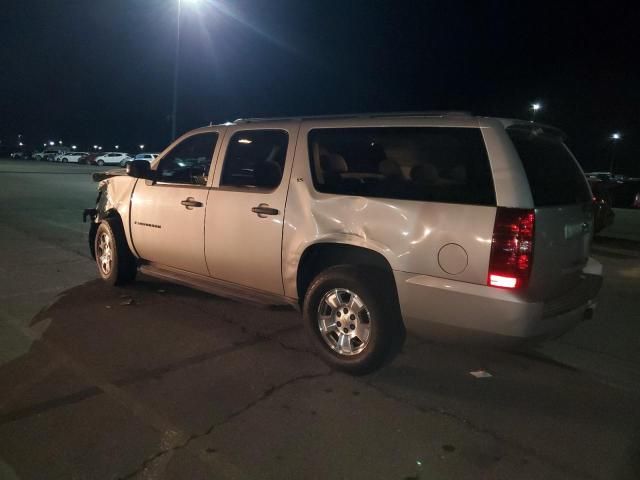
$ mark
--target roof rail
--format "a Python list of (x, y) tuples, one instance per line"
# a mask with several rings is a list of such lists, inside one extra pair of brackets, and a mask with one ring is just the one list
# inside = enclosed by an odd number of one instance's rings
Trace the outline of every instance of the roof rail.
[(456, 116), (471, 116), (473, 113), (466, 111), (448, 111), (433, 110), (429, 111), (409, 111), (389, 112), (367, 113), (344, 114), (324, 115), (308, 115), (285, 117), (267, 117), (241, 118), (237, 119), (232, 123), (247, 123), (269, 121), (300, 120), (311, 119), (334, 119), (357, 118), (370, 118), (393, 117), (433, 117)]

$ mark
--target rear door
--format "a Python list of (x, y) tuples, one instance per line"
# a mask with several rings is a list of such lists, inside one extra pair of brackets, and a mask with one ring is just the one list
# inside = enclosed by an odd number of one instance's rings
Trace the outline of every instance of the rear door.
[(230, 127), (225, 138), (225, 153), (221, 167), (217, 168), (207, 207), (206, 224), (206, 257), (212, 276), (219, 279), (255, 289), (277, 294), (283, 294), (281, 258), (284, 211), (298, 126), (289, 124), (274, 125), (267, 129), (249, 128), (245, 125)]
[(593, 229), (593, 215), (590, 189), (581, 168), (559, 135), (533, 126), (514, 126), (507, 129), (508, 134), (517, 150), (527, 176), (535, 207), (535, 222), (534, 263), (529, 285), (529, 294), (534, 297), (547, 299), (559, 296), (576, 286), (581, 281), (582, 271), (588, 260)]

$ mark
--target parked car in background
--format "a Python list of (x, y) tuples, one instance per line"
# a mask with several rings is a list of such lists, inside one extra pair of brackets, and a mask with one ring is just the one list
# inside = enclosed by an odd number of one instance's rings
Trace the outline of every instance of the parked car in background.
[(15, 151), (10, 154), (10, 157), (13, 159), (26, 159), (30, 158), (30, 156), (28, 152), (22, 151)]
[(131, 161), (133, 158), (129, 154), (122, 152), (105, 152), (96, 157), (95, 162), (98, 166), (109, 165), (121, 165), (121, 162)]
[[(137, 154), (134, 158), (134, 160), (144, 160), (149, 162), (150, 163), (158, 157), (158, 153), (139, 153), (141, 154)], [(127, 165), (123, 165), (121, 166), (125, 166)]]
[(302, 321), (320, 356), (335, 368), (360, 374), (377, 368), (399, 351), (406, 330), (427, 337), (444, 337), (459, 342), (466, 338), (493, 338), (510, 343), (559, 333), (593, 314), (602, 279), (602, 266), (590, 256), (593, 222), (590, 191), (584, 174), (556, 128), (525, 121), (428, 112), (409, 115), (369, 115), (329, 118), (251, 119), (194, 130), (177, 139), (153, 164), (135, 160), (127, 166), (128, 177), (117, 172), (93, 174), (100, 183), (97, 206), (84, 212), (93, 219), (88, 240), (101, 277), (110, 285), (132, 282), (138, 271), (218, 294), (276, 305), (291, 304), (302, 310)]
[(42, 161), (47, 160), (50, 158), (52, 159), (61, 151), (57, 148), (48, 148), (38, 152), (33, 153), (33, 159)]
[(54, 162), (56, 161), (56, 157), (62, 152), (56, 152), (54, 153), (49, 153), (44, 155), (43, 160), (50, 162)]
[(615, 216), (615, 214), (612, 208), (612, 199), (607, 182), (591, 176), (588, 180), (592, 191), (593, 197), (594, 219), (594, 233), (597, 233), (613, 223)]
[(64, 151), (60, 151), (54, 156), (53, 161), (56, 162), (61, 163), (62, 161), (63, 156), (68, 152)]
[(611, 205), (615, 208), (636, 208), (636, 197), (640, 192), (640, 178), (635, 178), (622, 174), (616, 174), (614, 175), (609, 172), (587, 172), (585, 174), (589, 181), (598, 180), (603, 181), (603, 186), (608, 191), (611, 201)]
[(88, 152), (81, 152), (73, 151), (71, 152), (67, 152), (61, 155), (60, 156), (60, 161), (63, 163), (80, 163), (80, 160), (88, 155)]
[(96, 158), (103, 154), (100, 152), (94, 152), (90, 153), (86, 156), (80, 159), (79, 163), (95, 165), (96, 163)]

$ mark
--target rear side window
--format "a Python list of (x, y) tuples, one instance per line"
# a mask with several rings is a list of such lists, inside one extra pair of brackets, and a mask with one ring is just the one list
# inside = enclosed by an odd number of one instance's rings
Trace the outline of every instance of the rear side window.
[(236, 132), (229, 141), (225, 157), (220, 185), (224, 186), (271, 189), (278, 187), (282, 179), (288, 142), (288, 133), (281, 130), (249, 130)]
[(309, 132), (309, 147), (314, 186), (318, 191), (328, 193), (439, 202), (485, 205), (495, 205), (495, 195), (489, 163), (481, 132), (475, 128), (421, 127), (384, 127), (373, 128), (316, 129)]
[(558, 136), (544, 133), (539, 130), (511, 128), (507, 132), (515, 147), (521, 160), (528, 179), (535, 206), (539, 207), (565, 205), (590, 202), (591, 198), (586, 180), (583, 173), (567, 147)]

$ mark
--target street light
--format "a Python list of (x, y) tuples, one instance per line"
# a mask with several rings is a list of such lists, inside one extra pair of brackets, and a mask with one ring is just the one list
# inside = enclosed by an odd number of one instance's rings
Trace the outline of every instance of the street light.
[(77, 148), (77, 146), (75, 145), (73, 145), (71, 146), (72, 150), (76, 150)]
[(119, 149), (119, 145), (115, 145), (115, 149), (118, 150)]
[(24, 146), (23, 142), (20, 141), (18, 144), (20, 147)]
[(145, 146), (144, 144), (140, 144), (139, 146), (140, 150), (143, 150)]
[(96, 150), (98, 149), (98, 145), (93, 145), (93, 149)]
[(532, 104), (531, 104), (530, 108), (531, 112), (531, 122), (534, 122), (536, 113), (540, 110), (541, 110), (542, 106), (539, 102), (537, 102)]
[(609, 172), (610, 170), (610, 174), (612, 177), (614, 173), (615, 155), (616, 145), (622, 138), (622, 136), (620, 132), (615, 132), (610, 135), (611, 147), (611, 152), (610, 167)]
[(179, 70), (180, 35), (180, 30), (182, 7), (182, 2), (184, 2), (193, 5), (197, 4), (199, 0), (177, 0), (177, 10), (176, 37), (176, 44), (174, 66), (173, 91), (172, 112), (171, 119), (172, 117), (172, 133), (171, 140), (173, 141), (176, 137), (176, 127), (177, 105), (177, 93)]
[(49, 141), (49, 145), (51, 146), (55, 145), (55, 142), (51, 141)]

